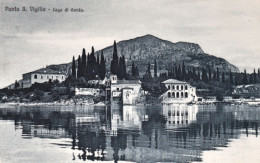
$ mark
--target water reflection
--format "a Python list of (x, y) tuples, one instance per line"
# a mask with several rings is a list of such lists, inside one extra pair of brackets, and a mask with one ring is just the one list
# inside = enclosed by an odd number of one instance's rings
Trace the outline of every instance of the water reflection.
[[(103, 107), (75, 107), (71, 108), (67, 107), (55, 108), (32, 107), (0, 108), (0, 120), (9, 120), (14, 121), (14, 126), (16, 130), (22, 130), (22, 137), (28, 139), (38, 138), (49, 139), (65, 139), (60, 143), (56, 143), (53, 148), (57, 147), (70, 148), (73, 154), (71, 160), (115, 160), (113, 161), (124, 160), (138, 162), (154, 162), (158, 161), (167, 162), (182, 162), (201, 161), (201, 155), (204, 150), (213, 150), (218, 147), (226, 147), (231, 139), (238, 138), (241, 134), (258, 136), (258, 130), (260, 115), (260, 108), (250, 108), (239, 106), (200, 106), (194, 105), (190, 106), (184, 105), (165, 105), (158, 107), (124, 106), (113, 104), (111, 106)], [(80, 151), (75, 156), (73, 151)]]

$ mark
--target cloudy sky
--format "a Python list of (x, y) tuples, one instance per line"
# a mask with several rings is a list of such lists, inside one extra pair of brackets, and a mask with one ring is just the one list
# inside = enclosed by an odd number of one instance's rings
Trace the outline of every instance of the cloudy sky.
[[(96, 50), (109, 46), (116, 40), (118, 41), (133, 38), (147, 34), (151, 34), (160, 38), (175, 42), (182, 41), (198, 43), (205, 52), (220, 57), (222, 57), (243, 70), (243, 68), (251, 69), (260, 67), (260, 45), (260, 2), (256, 0), (219, 0), (215, 1), (205, 0), (129, 0), (54, 0), (50, 1), (44, 0), (0, 0), (0, 67), (0, 88), (4, 87), (18, 79), (22, 79), (22, 74), (52, 64), (66, 63), (71, 61), (73, 55), (79, 55), (83, 47), (90, 50), (91, 46), (94, 46)], [(53, 8), (61, 9), (70, 8), (81, 8), (85, 10), (83, 13), (61, 12), (62, 13), (52, 12)], [(30, 5), (36, 7), (41, 6), (51, 10), (44, 12), (29, 12)], [(19, 7), (20, 12), (9, 12), (5, 11), (6, 7), (15, 7)], [(24, 5), (27, 8), (28, 12), (22, 12), (21, 9)]]

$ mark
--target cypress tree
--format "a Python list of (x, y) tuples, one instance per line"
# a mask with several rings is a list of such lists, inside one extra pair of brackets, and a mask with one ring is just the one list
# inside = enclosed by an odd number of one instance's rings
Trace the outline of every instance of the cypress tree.
[(122, 72), (124, 73), (122, 73), (124, 80), (127, 76), (126, 67), (125, 57), (123, 54), (122, 59)]
[(135, 66), (135, 76), (138, 77), (139, 77), (139, 71), (137, 66)]
[(96, 61), (97, 67), (97, 74), (99, 77), (100, 72), (99, 74), (101, 64), (100, 66), (100, 63), (99, 54), (97, 54), (97, 63)]
[(217, 79), (216, 71), (213, 71), (213, 80), (216, 81)]
[(219, 70), (217, 66), (216, 78), (217, 76), (216, 80), (219, 81), (220, 81), (220, 79)]
[(233, 76), (230, 68), (230, 70), (229, 74), (230, 72), (229, 76), (230, 80), (230, 84), (234, 85), (232, 84), (234, 84), (233, 80)]
[(77, 78), (83, 77), (80, 75), (82, 74), (81, 71), (82, 67), (81, 69), (81, 58), (79, 54), (78, 61), (78, 65), (77, 74)]
[(245, 85), (248, 84), (247, 73), (246, 75), (246, 70), (244, 70), (243, 81), (244, 86)]
[(180, 79), (185, 80), (187, 79), (187, 77), (186, 70), (184, 62), (183, 61), (182, 68), (182, 78)]
[(225, 74), (223, 70), (222, 75), (222, 82), (225, 83)]
[(205, 68), (202, 68), (202, 81), (207, 82), (208, 82), (208, 78), (207, 73)]
[(94, 52), (94, 48), (92, 45), (92, 50), (90, 55), (91, 69), (91, 79), (95, 79), (96, 75), (97, 75), (97, 63), (96, 58)]
[(106, 65), (104, 55), (103, 54), (103, 50), (101, 53), (101, 57), (100, 66), (99, 75), (102, 80), (105, 78), (106, 72)]
[(75, 78), (76, 78), (76, 70), (75, 57), (73, 55), (72, 66), (72, 77)]
[(254, 83), (253, 74), (250, 74), (249, 77), (249, 82), (250, 84)]
[(194, 81), (197, 81), (197, 77), (195, 69), (195, 67), (193, 67), (192, 78)]
[(90, 56), (88, 52), (87, 59), (86, 72), (86, 78), (89, 79), (91, 78), (91, 67), (90, 69), (91, 65), (90, 60)]
[(176, 65), (175, 68), (175, 79), (179, 79), (178, 69)]
[(110, 70), (112, 74), (118, 75), (118, 59), (117, 48), (116, 41), (114, 41), (114, 44), (113, 49), (114, 47), (113, 52), (113, 58), (111, 62)]
[(154, 78), (157, 78), (157, 63), (155, 58), (154, 63)]
[(201, 79), (200, 71), (198, 71), (197, 80), (198, 81), (202, 80)]
[(147, 73), (150, 74), (151, 74), (150, 65), (151, 67), (150, 63), (150, 61), (147, 66)]
[(213, 80), (212, 79), (212, 76), (210, 67), (208, 67), (209, 75), (209, 81)]
[(178, 73), (178, 80), (182, 80), (183, 79), (182, 75), (181, 66), (179, 64)]
[(19, 89), (20, 85), (17, 81), (16, 79), (15, 82), (14, 88), (15, 90)]
[(257, 77), (255, 69), (254, 68), (253, 81), (255, 83), (257, 83)]
[(86, 63), (87, 65), (86, 60), (87, 60), (86, 55), (84, 47), (82, 52), (82, 56), (81, 60), (82, 58), (81, 65), (81, 70), (82, 68), (81, 73), (82, 73), (81, 76), (85, 78), (87, 77), (87, 67)]
[(136, 73), (135, 69), (135, 65), (133, 60), (132, 65), (132, 69), (131, 70), (132, 76), (136, 76), (135, 71)]
[(118, 72), (118, 77), (121, 81), (123, 78), (123, 64), (122, 57), (119, 58)]

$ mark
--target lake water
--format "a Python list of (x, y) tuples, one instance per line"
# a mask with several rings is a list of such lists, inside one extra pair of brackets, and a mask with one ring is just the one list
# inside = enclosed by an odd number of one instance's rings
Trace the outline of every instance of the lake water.
[(260, 124), (260, 107), (250, 107), (245, 105), (235, 106), (225, 105), (209, 106), (205, 105), (201, 106), (194, 105), (190, 106), (184, 105), (142, 106), (127, 106), (114, 105), (103, 107), (99, 106), (85, 107), (24, 107), (0, 108), (0, 162), (92, 162), (198, 162), (260, 162), (260, 140), (258, 135), (258, 131)]

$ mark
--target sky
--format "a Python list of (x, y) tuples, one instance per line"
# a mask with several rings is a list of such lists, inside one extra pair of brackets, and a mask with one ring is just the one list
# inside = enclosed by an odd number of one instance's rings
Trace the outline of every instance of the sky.
[[(215, 1), (205, 0), (130, 0), (54, 0), (50, 1), (44, 0), (0, 0), (0, 88), (4, 87), (22, 78), (22, 74), (28, 72), (53, 64), (67, 63), (72, 60), (73, 55), (78, 56), (84, 47), (89, 52), (92, 45), (97, 50), (112, 45), (114, 40), (118, 41), (125, 40), (148, 34), (173, 42), (183, 41), (196, 43), (200, 45), (204, 52), (223, 58), (235, 65), (242, 71), (245, 67), (249, 72), (254, 68), (259, 68), (260, 54), (260, 12), (260, 3), (256, 0), (219, 0)], [(47, 8), (47, 12), (32, 12), (28, 10), (30, 6), (36, 7), (41, 6)], [(64, 12), (64, 8), (81, 8), (85, 12)], [(19, 7), (20, 12), (7, 12), (5, 7)], [(53, 12), (53, 8), (58, 9), (63, 9), (63, 12)], [(27, 12), (21, 12), (23, 6), (27, 8)]]

